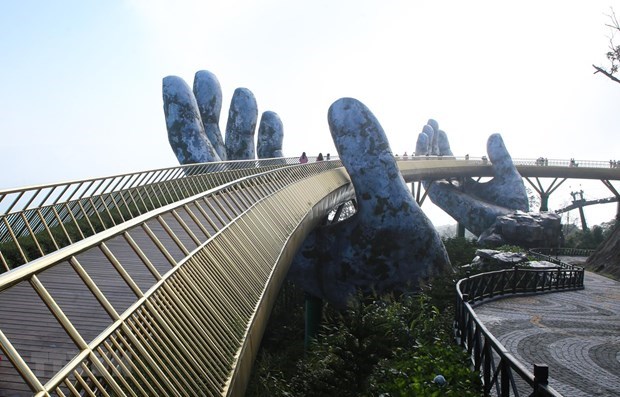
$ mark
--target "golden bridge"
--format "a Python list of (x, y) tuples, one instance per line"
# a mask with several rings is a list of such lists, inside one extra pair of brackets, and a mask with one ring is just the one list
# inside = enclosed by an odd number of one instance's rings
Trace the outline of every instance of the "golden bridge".
[[(339, 160), (298, 164), (297, 159), (286, 158), (190, 165), (98, 178), (0, 191), (0, 292), (0, 396), (203, 396), (243, 395), (272, 306), (295, 253), (308, 235), (332, 210), (355, 197), (348, 174)], [(580, 162), (578, 166), (562, 160), (541, 166), (533, 160), (514, 160), (520, 173), (544, 194), (552, 192), (566, 178), (600, 179), (618, 196), (610, 181), (620, 180), (620, 169), (610, 168), (607, 162)], [(418, 158), (397, 162), (407, 183), (452, 177), (492, 176), (491, 167), (485, 159)], [(549, 187), (544, 189), (539, 178), (555, 178)], [(413, 193), (421, 204), (425, 195), (419, 187)]]

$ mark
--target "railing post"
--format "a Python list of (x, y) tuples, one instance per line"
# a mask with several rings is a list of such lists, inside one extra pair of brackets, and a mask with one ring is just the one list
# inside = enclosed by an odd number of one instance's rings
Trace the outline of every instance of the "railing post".
[(539, 385), (548, 385), (548, 366), (544, 364), (534, 364), (534, 381), (533, 392), (531, 396), (533, 397), (541, 395), (539, 391)]
[(518, 270), (518, 266), (515, 265), (514, 268), (513, 285), (513, 294), (516, 293), (517, 288)]
[(468, 339), (466, 314), (467, 312), (465, 309), (465, 304), (468, 300), (468, 294), (462, 294), (462, 299), (459, 310), (460, 312), (460, 321), (459, 325), (460, 339), (460, 343), (462, 347), (463, 347)]
[(559, 289), (561, 273), (561, 267), (558, 267), (557, 270), (556, 288), (557, 289)]
[(510, 377), (509, 375), (510, 365), (507, 361), (505, 357), (501, 359), (500, 390), (500, 397), (510, 397)]
[(485, 336), (484, 355), (483, 367), (482, 371), (484, 387), (485, 395), (489, 395), (487, 391), (491, 391), (491, 365), (492, 351), (491, 344), (487, 341)]

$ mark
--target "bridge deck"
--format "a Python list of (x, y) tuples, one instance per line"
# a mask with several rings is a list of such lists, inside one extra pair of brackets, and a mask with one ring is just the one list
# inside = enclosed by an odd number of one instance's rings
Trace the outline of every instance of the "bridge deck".
[(271, 308), (292, 257), (308, 233), (333, 206), (353, 195), (349, 179), (343, 169), (326, 163), (280, 170), (240, 180), (157, 209), (0, 275), (0, 396), (137, 395), (191, 396), (196, 395), (239, 395), (247, 380)]

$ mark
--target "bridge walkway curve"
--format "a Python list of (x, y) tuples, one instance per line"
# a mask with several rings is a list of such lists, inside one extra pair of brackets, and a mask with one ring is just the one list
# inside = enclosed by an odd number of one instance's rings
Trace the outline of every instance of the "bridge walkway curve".
[[(199, 171), (193, 174), (184, 168), (59, 185), (60, 192), (46, 187), (0, 192), (0, 200), (8, 196), (11, 201), (0, 216), (2, 237), (16, 243), (24, 264), (0, 275), (0, 392), (8, 396), (127, 395), (241, 395), (269, 313), (292, 257), (306, 236), (332, 207), (354, 197), (349, 177), (338, 161), (293, 165), (277, 159), (261, 170), (261, 161), (246, 162), (244, 169), (214, 173)], [(484, 175), (491, 169), (485, 161), (444, 159), (437, 161), (398, 162), (407, 183), (422, 178), (437, 179), (453, 175)], [(68, 238), (69, 245), (55, 244), (48, 252), (36, 243), (40, 256), (32, 260), (19, 244), (20, 239), (59, 228), (69, 237), (64, 222), (71, 223), (78, 229), (78, 238)], [(89, 220), (107, 213), (111, 221), (100, 231)], [(613, 170), (608, 179), (619, 179), (620, 171)], [(2, 266), (8, 266), (2, 255)]]
[(487, 328), (502, 344), (505, 348), (529, 368), (541, 363), (549, 366), (549, 385), (566, 397), (610, 397), (620, 395), (620, 282), (586, 271), (583, 290), (525, 296), (507, 297), (498, 300), (484, 301), (474, 308), (477, 315)]
[(353, 194), (348, 176), (342, 167), (324, 162), (301, 167), (294, 166), (243, 178), (138, 216), (0, 275), (0, 396), (66, 396), (70, 395), (145, 396), (242, 395), (272, 305), (293, 256), (309, 231), (336, 205), (350, 198)]

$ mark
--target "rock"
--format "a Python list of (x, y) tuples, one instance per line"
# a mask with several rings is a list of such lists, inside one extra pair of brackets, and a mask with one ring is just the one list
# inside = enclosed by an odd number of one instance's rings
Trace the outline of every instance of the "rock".
[(488, 249), (480, 249), (476, 251), (476, 256), (471, 263), (471, 267), (476, 267), (484, 269), (501, 269), (514, 267), (515, 265), (524, 263), (529, 261), (525, 253), (517, 253), (500, 251)]
[(495, 247), (503, 245), (515, 245), (526, 248), (545, 248), (558, 247), (563, 239), (562, 232), (561, 219), (560, 215), (551, 212), (539, 213), (527, 213), (520, 211), (516, 211), (513, 213), (502, 216), (498, 216), (493, 224), (479, 236), (478, 242), (484, 246)]
[(442, 375), (437, 375), (433, 380), (434, 383), (440, 386), (444, 386), (447, 382), (444, 376)]
[(529, 267), (538, 268), (556, 268), (559, 266), (551, 262), (545, 261), (530, 261), (528, 264)]

